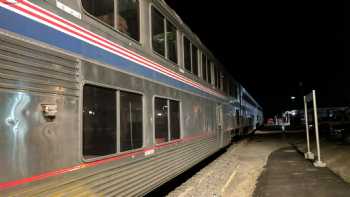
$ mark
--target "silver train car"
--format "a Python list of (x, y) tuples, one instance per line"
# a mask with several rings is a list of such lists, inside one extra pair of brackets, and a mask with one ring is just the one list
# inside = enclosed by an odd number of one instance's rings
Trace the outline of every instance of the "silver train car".
[(262, 123), (262, 109), (244, 88), (234, 79), (164, 1), (154, 0), (0, 0), (0, 196), (139, 196), (147, 193), (186, 170), (230, 143), (232, 137), (249, 134)]

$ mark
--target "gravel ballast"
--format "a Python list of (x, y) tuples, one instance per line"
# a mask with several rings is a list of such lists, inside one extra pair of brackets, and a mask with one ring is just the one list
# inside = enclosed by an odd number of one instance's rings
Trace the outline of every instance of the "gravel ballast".
[(264, 138), (267, 132), (262, 133), (257, 131), (255, 135), (232, 145), (228, 148), (226, 152), (173, 191), (167, 195), (170, 197), (179, 197), (196, 196), (200, 197), (211, 196), (221, 196), (244, 197), (252, 196), (258, 178), (261, 173), (262, 172), (267, 161), (268, 156), (274, 151), (280, 148), (288, 146), (281, 134), (272, 134), (274, 137)]

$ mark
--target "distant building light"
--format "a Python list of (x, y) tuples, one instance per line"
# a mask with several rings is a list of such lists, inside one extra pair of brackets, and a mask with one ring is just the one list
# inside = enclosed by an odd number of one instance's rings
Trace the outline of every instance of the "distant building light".
[(294, 100), (297, 98), (295, 96), (291, 96), (291, 99)]

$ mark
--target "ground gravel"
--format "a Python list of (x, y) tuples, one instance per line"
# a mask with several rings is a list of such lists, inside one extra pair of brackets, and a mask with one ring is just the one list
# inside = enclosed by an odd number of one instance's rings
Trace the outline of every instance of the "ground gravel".
[(197, 197), (215, 196), (219, 197), (223, 196), (224, 197), (228, 196), (233, 197), (247, 197), (252, 196), (258, 178), (263, 170), (269, 155), (274, 151), (280, 148), (288, 146), (287, 142), (282, 139), (282, 135), (278, 134), (273, 138), (264, 138), (265, 133), (257, 131), (255, 135), (230, 146), (225, 153), (200, 171), (187, 181), (172, 192), (167, 195), (170, 197), (186, 197), (190, 196)]

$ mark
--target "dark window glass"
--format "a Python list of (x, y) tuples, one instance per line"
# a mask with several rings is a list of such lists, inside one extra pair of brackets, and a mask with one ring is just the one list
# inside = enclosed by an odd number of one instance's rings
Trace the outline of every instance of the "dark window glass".
[(122, 32), (126, 34), (132, 38), (138, 41), (139, 39), (139, 4), (138, 0), (118, 0), (117, 3), (118, 12), (117, 25), (117, 29)]
[(225, 79), (226, 85), (226, 94), (229, 95), (230, 95), (230, 91), (231, 81), (227, 79)]
[(166, 99), (159, 98), (155, 98), (155, 133), (156, 143), (158, 144), (169, 141), (168, 130), (168, 103)]
[[(217, 85), (218, 89), (221, 89), (221, 83), (222, 83), (221, 72), (220, 71), (217, 72), (217, 74), (218, 76), (217, 76), (218, 79), (217, 78), (218, 86)], [(218, 69), (219, 70), (219, 69)]]
[(193, 44), (192, 46), (192, 70), (194, 75), (198, 76), (198, 51), (197, 46), (196, 48)]
[(180, 137), (180, 106), (178, 101), (174, 101), (170, 100), (170, 130), (171, 140), (179, 139)]
[(207, 78), (207, 59), (205, 55), (203, 53), (202, 56), (202, 74), (203, 80), (205, 80), (206, 82)]
[(91, 85), (85, 85), (83, 91), (83, 153), (84, 157), (89, 158), (107, 155), (112, 154), (116, 152), (116, 94), (115, 90), (93, 86)]
[(215, 65), (213, 67), (214, 72), (214, 76), (213, 80), (214, 82), (214, 86), (217, 87), (217, 69)]
[(105, 23), (113, 27), (114, 27), (114, 17), (115, 19), (114, 10), (114, 0), (82, 0), (82, 4), (85, 10), (92, 15)]
[(238, 89), (235, 81), (233, 81), (231, 85), (231, 87), (232, 91), (231, 89), (232, 93), (231, 92), (232, 96), (232, 97), (237, 98), (237, 95)]
[(222, 83), (223, 88), (222, 86), (224, 92), (227, 93), (227, 82), (226, 78), (224, 74), (222, 74), (223, 76), (222, 80), (221, 78), (223, 85)]
[(211, 85), (212, 81), (212, 74), (211, 63), (209, 59), (207, 59), (207, 67), (208, 79), (208, 83), (210, 83)]
[(164, 24), (164, 16), (157, 10), (153, 7), (152, 8), (152, 46), (154, 51), (163, 56), (165, 56), (165, 43)]
[(120, 91), (120, 115), (121, 113), (120, 120), (120, 150), (125, 151), (135, 149), (142, 147), (143, 137), (143, 124), (142, 95), (131, 93)]
[(191, 44), (190, 40), (185, 37), (184, 38), (184, 61), (185, 69), (190, 72), (192, 72), (191, 65)]
[(175, 63), (177, 63), (177, 31), (175, 27), (168, 21), (167, 22), (167, 34), (166, 32), (167, 40), (167, 45), (168, 59), (174, 62)]

